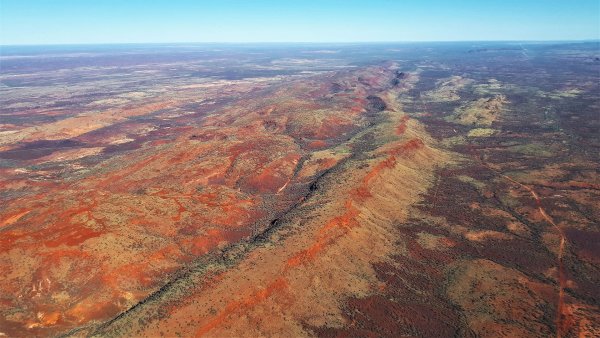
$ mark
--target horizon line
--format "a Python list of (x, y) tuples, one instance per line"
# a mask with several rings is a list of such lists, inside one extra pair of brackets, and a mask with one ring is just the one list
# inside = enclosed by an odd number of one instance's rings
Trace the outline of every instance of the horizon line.
[(0, 47), (19, 47), (52, 46), (80, 46), (115, 45), (129, 45), (188, 44), (209, 44), (236, 45), (271, 44), (311, 44), (318, 45), (335, 44), (339, 45), (348, 44), (361, 44), (410, 43), (450, 43), (483, 42), (505, 42), (530, 43), (553, 42), (600, 42), (600, 38), (584, 38), (580, 39), (528, 39), (522, 40), (502, 39), (480, 40), (369, 40), (347, 41), (180, 41), (162, 42), (158, 41), (154, 42), (79, 42), (57, 43), (34, 43), (12, 44), (0, 44)]

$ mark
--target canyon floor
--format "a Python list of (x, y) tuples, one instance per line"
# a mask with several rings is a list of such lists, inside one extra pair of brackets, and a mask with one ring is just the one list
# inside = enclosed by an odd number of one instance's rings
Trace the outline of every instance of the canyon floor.
[(400, 337), (600, 337), (600, 69), (599, 43), (483, 43), (385, 44), (160, 45), (5, 47), (0, 54), (0, 271), (0, 336), (217, 337)]

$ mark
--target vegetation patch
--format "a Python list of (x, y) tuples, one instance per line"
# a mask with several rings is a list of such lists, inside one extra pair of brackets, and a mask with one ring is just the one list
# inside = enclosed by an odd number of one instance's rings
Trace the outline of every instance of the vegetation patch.
[(493, 122), (497, 120), (500, 116), (504, 106), (508, 101), (504, 95), (497, 95), (490, 98), (482, 98), (465, 104), (456, 109), (454, 115), (449, 119), (452, 121), (461, 124), (466, 125), (487, 126), (491, 126)]
[(486, 137), (493, 136), (497, 131), (497, 130), (489, 128), (474, 128), (476, 129), (471, 129), (468, 133), (469, 138), (470, 137)]

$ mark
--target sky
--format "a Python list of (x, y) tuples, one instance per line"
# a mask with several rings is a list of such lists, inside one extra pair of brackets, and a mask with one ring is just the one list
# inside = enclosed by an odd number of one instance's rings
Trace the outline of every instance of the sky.
[(195, 0), (0, 0), (0, 45), (34, 44), (163, 43), (186, 42), (369, 42), (394, 41), (566, 40), (600, 39), (600, 0), (366, 0), (362, 1), (350, 0), (215, 0), (211, 1)]

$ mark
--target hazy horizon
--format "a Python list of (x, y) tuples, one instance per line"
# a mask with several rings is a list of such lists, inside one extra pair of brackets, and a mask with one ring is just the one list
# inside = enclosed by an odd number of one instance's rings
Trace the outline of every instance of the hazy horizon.
[(366, 44), (430, 44), (441, 43), (498, 43), (502, 44), (521, 43), (528, 43), (533, 44), (538, 43), (542, 44), (547, 43), (560, 43), (564, 42), (569, 43), (587, 43), (600, 42), (600, 38), (595, 38), (585, 39), (567, 39), (563, 40), (559, 39), (537, 40), (416, 40), (412, 41), (408, 40), (388, 41), (371, 41), (367, 40), (361, 41), (188, 41), (170, 42), (166, 41), (146, 42), (111, 42), (85, 43), (51, 43), (23, 44), (0, 44), (1, 47), (26, 47), (49, 46), (102, 46), (141, 45), (204, 45), (343, 45)]

